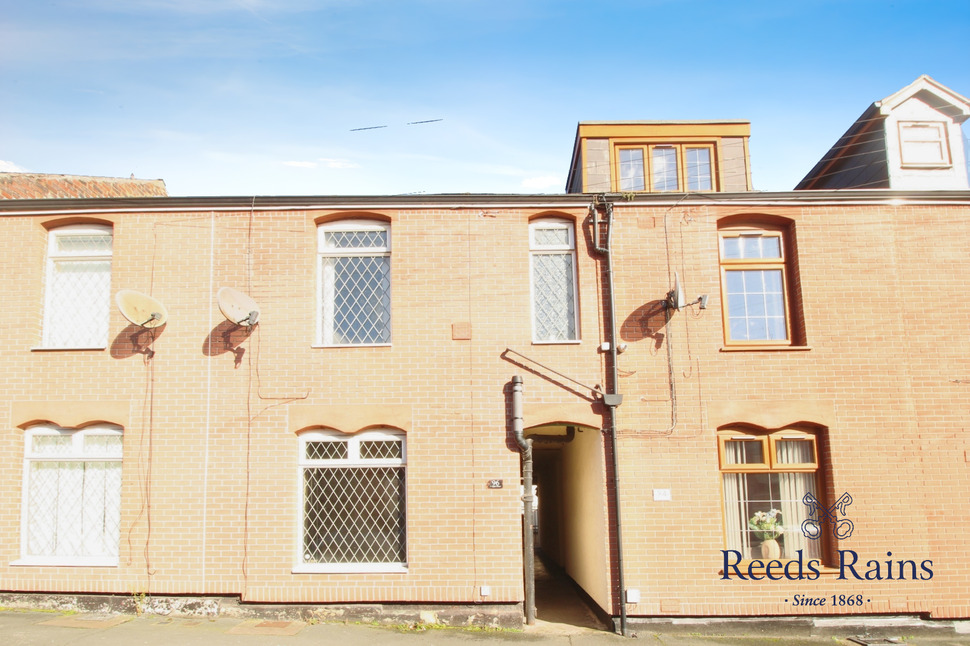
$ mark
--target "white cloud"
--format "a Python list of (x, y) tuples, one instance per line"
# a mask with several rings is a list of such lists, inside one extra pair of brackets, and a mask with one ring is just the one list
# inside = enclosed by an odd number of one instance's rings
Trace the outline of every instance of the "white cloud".
[(350, 161), (345, 159), (329, 158), (319, 158), (319, 161), (323, 163), (325, 167), (330, 168), (338, 169), (355, 168), (359, 168), (359, 164)]
[(564, 183), (564, 178), (557, 176), (542, 176), (538, 177), (532, 177), (524, 179), (521, 184), (523, 188), (534, 190), (541, 190), (554, 188), (561, 189)]
[(0, 160), (0, 172), (27, 172), (25, 168), (20, 167), (14, 163), (9, 161)]

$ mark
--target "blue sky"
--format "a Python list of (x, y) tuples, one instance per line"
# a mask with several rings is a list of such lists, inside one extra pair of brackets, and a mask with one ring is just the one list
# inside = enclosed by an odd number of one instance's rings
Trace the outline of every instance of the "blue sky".
[(434, 193), (563, 193), (577, 122), (589, 120), (746, 119), (752, 121), (752, 174), (756, 190), (790, 190), (866, 107), (926, 74), (964, 95), (970, 95), (970, 1), (773, 0), (769, 1), (615, 0), (96, 0), (8, 2), (0, 14), (0, 170), (165, 179), (170, 195), (298, 195)]

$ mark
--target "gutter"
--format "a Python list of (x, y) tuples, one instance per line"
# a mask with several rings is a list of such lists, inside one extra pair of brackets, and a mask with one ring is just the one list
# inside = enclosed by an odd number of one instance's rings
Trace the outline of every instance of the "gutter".
[(538, 195), (452, 194), (402, 196), (310, 196), (258, 197), (249, 196), (128, 198), (0, 199), (0, 216), (24, 216), (118, 212), (163, 213), (258, 211), (291, 211), (436, 208), (440, 209), (497, 208), (542, 208), (549, 209), (588, 208), (591, 199), (602, 199), (633, 206), (656, 207), (688, 204), (701, 205), (748, 205), (771, 206), (800, 205), (970, 205), (970, 190), (919, 191), (878, 189), (845, 189), (841, 190), (803, 190), (779, 192), (697, 193), (630, 193)]

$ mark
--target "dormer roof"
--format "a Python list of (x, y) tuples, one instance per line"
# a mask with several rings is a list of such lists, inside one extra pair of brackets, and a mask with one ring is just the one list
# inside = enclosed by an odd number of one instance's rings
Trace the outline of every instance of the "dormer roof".
[[(967, 189), (967, 176), (960, 125), (970, 117), (970, 100), (926, 75), (922, 75), (913, 82), (896, 92), (870, 105), (798, 184), (794, 190), (861, 188), (949, 189)], [(945, 163), (907, 164), (902, 148), (901, 124), (940, 124), (940, 145), (944, 150)]]
[(879, 111), (880, 115), (887, 116), (906, 101), (914, 97), (919, 98), (925, 103), (951, 118), (956, 124), (961, 124), (970, 117), (970, 100), (949, 88), (941, 84), (929, 76), (924, 74), (917, 78), (914, 82), (883, 99), (874, 103), (872, 107)]

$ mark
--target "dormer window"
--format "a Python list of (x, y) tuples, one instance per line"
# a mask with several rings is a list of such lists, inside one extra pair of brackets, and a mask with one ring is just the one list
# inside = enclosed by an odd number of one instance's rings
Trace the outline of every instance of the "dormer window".
[(708, 144), (657, 144), (640, 146), (623, 146), (617, 148), (618, 183), (620, 191), (676, 192), (681, 191), (713, 191), (713, 146)]
[(928, 167), (950, 167), (951, 159), (948, 142), (946, 122), (899, 121), (901, 162), (904, 167)]

